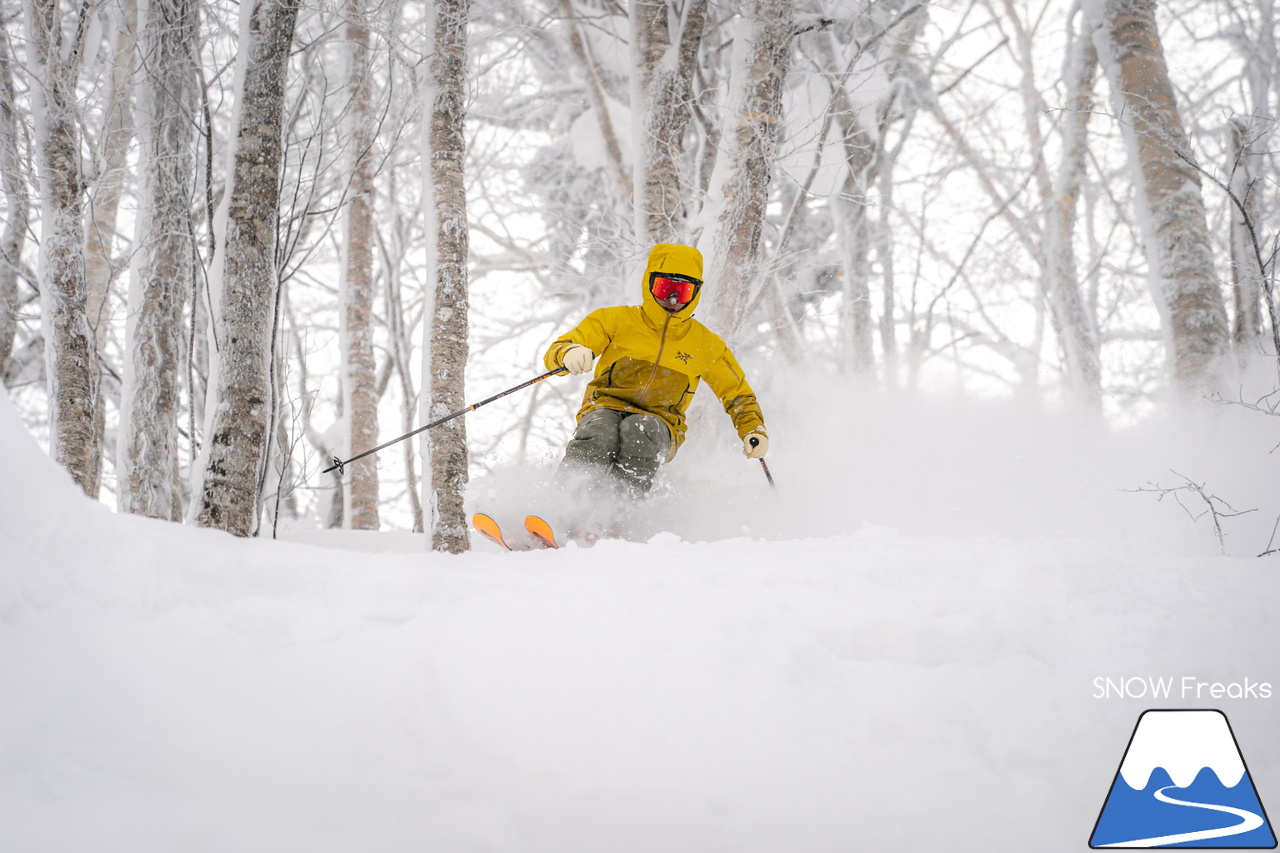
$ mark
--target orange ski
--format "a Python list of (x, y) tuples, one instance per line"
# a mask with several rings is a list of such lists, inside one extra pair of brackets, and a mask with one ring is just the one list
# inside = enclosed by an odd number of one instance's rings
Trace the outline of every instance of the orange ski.
[(525, 529), (535, 541), (548, 548), (559, 548), (550, 525), (540, 517), (534, 516), (528, 516), (525, 520)]
[(472, 516), (472, 525), (479, 534), (492, 541), (504, 549), (509, 551), (513, 549), (505, 542), (499, 526), (495, 520), (489, 516), (482, 513), (478, 513)]

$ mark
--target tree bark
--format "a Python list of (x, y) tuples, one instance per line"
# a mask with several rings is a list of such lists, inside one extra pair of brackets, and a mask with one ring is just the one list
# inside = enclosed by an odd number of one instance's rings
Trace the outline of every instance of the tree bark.
[(14, 83), (8, 39), (4, 39), (0, 46), (0, 185), (5, 201), (3, 230), (0, 234), (0, 382), (8, 373), (8, 365), (17, 336), (19, 304), (18, 285), (22, 263), (21, 256), (28, 225), (30, 209), (24, 165), (20, 153), (20, 123), (14, 95)]
[(747, 14), (737, 22), (734, 59), (725, 132), (709, 188), (703, 235), (700, 240), (710, 261), (706, 268), (713, 325), (724, 338), (732, 340), (745, 320), (747, 302), (761, 271), (761, 239), (778, 139), (782, 88), (789, 66), (789, 46), (795, 28), (791, 0), (754, 0)]
[(24, 3), (31, 54), (33, 121), (42, 210), (42, 228), (38, 272), (47, 371), (51, 453), (87, 495), (97, 498), (101, 447), (95, 440), (95, 423), (100, 402), (100, 375), (97, 351), (87, 315), (83, 213), (85, 191), (81, 168), (79, 122), (75, 94), (88, 9), (81, 9), (78, 31), (65, 44), (57, 0), (28, 0)]
[(634, 185), (639, 188), (634, 201), (636, 238), (641, 247), (660, 242), (681, 242), (686, 239), (687, 215), (680, 172), (683, 138), (691, 116), (690, 101), (693, 72), (706, 21), (708, 0), (688, 0), (677, 44), (672, 43), (668, 25), (667, 3), (656, 0), (637, 0), (630, 7), (634, 67), (632, 93), (634, 121)]
[[(831, 107), (840, 135), (844, 156), (845, 177), (839, 193), (831, 201), (829, 206), (841, 261), (840, 366), (859, 378), (874, 379), (875, 369), (869, 262), (870, 238), (870, 188), (875, 179), (874, 167), (883, 153), (885, 127), (874, 130), (864, 126), (846, 88), (849, 71), (838, 68), (833, 37), (829, 31), (818, 35), (818, 45), (837, 91), (833, 92)], [(891, 80), (896, 74), (891, 70), (887, 76)]]
[[(105, 355), (110, 335), (110, 295), (122, 265), (116, 254), (118, 213), (128, 178), (128, 157), (134, 130), (132, 94), (138, 23), (137, 0), (120, 0), (119, 8), (104, 10), (114, 28), (111, 72), (108, 81), (103, 125), (97, 139), (93, 181), (88, 193), (89, 209), (86, 219), (86, 262), (87, 314), (100, 360)], [(95, 423), (95, 442), (103, 446), (105, 430), (104, 406), (99, 406)], [(100, 469), (94, 476), (100, 483)]]
[(235, 140), (230, 179), (224, 202), (225, 232), (221, 239), (213, 277), (219, 316), (215, 317), (216, 381), (211, 377), (210, 425), (206, 431), (204, 475), (196, 523), (246, 537), (257, 532), (262, 474), (272, 430), (272, 346), (279, 281), (276, 258), (279, 217), (279, 186), (282, 155), (282, 122), (286, 72), (299, 0), (256, 0), (242, 9), (250, 17), (240, 49), (239, 119), (233, 130)]
[[(428, 16), (429, 40), (434, 49), (424, 85), (424, 114), (428, 117), (424, 147), (424, 206), (429, 232), (428, 282), (421, 417), (424, 423), (465, 407), (465, 370), (468, 357), (468, 224), (464, 177), (467, 34), (469, 0), (437, 0)], [(457, 418), (424, 434), (424, 511), (430, 515), (431, 550), (459, 553), (470, 549), (469, 531), (463, 502), (468, 470), (465, 418)]]
[(1062, 129), (1063, 153), (1048, 212), (1046, 266), (1048, 295), (1063, 353), (1065, 377), (1070, 396), (1085, 408), (1097, 411), (1101, 402), (1101, 358), (1096, 318), (1085, 301), (1080, 283), (1074, 248), (1077, 203), (1086, 169), (1088, 122), (1093, 110), (1093, 90), (1098, 58), (1090, 33), (1087, 28), (1075, 38), (1068, 63), (1067, 76), (1068, 95)]
[[(576, 13), (573, 8), (572, 0), (559, 0), (559, 5), (569, 30), (571, 48), (584, 73), (586, 86), (597, 119), (607, 155), (616, 179), (618, 190), (624, 202), (631, 200), (633, 193), (632, 179), (626, 168), (622, 151), (607, 104), (607, 99), (603, 85), (601, 69), (589, 51), (589, 47), (579, 31)], [(441, 17), (458, 4), (452, 2), (438, 11)], [(464, 5), (469, 5), (469, 0), (463, 0)]]
[(1258, 174), (1262, 156), (1254, 149), (1259, 133), (1252, 130), (1250, 122), (1237, 119), (1231, 122), (1233, 160), (1229, 168), (1231, 192), (1244, 209), (1233, 203), (1230, 208), (1230, 246), (1233, 293), (1232, 337), (1239, 358), (1242, 362), (1259, 349), (1262, 329), (1263, 272), (1259, 265), (1253, 237), (1260, 225), (1260, 198), (1262, 183)]
[[(356, 0), (347, 0), (346, 36), (348, 54), (349, 132), (351, 183), (351, 199), (344, 212), (344, 264), (339, 296), (341, 309), (340, 338), (344, 357), (342, 383), (344, 397), (343, 414), (347, 421), (345, 459), (378, 444), (378, 395), (373, 338), (373, 314), (374, 296), (372, 236), (374, 191), (372, 149), (375, 139), (370, 106), (372, 95), (369, 30), (364, 18), (364, 4)], [(377, 454), (350, 464), (344, 490), (346, 502), (344, 521), (349, 528), (375, 530), (379, 527)]]
[[(901, 72), (908, 52), (924, 22), (924, 6), (894, 1), (868, 11), (857, 23), (868, 31), (865, 44), (860, 38), (854, 42), (855, 53), (844, 68), (837, 59), (838, 44), (830, 30), (817, 34), (813, 41), (833, 87), (829, 110), (839, 132), (844, 155), (845, 177), (839, 193), (831, 201), (829, 208), (841, 262), (841, 303), (839, 319), (840, 367), (863, 379), (874, 379), (876, 367), (874, 348), (876, 325), (872, 310), (870, 253), (873, 245), (872, 187), (876, 184), (885, 156), (895, 100), (896, 82)], [(849, 90), (849, 77), (869, 44), (877, 44), (886, 39), (890, 45), (877, 55), (885, 84), (891, 91), (874, 113), (874, 125), (862, 118), (854, 101)], [(884, 300), (886, 313), (881, 322), (882, 337), (887, 324), (886, 344), (892, 348), (893, 294), (886, 290)]]
[(1103, 22), (1094, 39), (1111, 84), (1115, 107), (1126, 139), (1131, 170), (1137, 183), (1150, 283), (1162, 315), (1172, 355), (1173, 383), (1182, 397), (1193, 397), (1220, 389), (1224, 381), (1225, 356), (1229, 350), (1227, 319), (1222, 297), (1216, 280), (1199, 174), (1191, 162), (1191, 151), (1182, 125), (1156, 25), (1154, 0), (1092, 0), (1094, 18)]
[(198, 15), (196, 0), (150, 0), (143, 25), (139, 114), (142, 144), (138, 234), (128, 305), (124, 376), (117, 450), (118, 503), (121, 511), (180, 522), (183, 504), (177, 487), (179, 462), (178, 423), (185, 342), (182, 310), (193, 286), (193, 252), (190, 224), (195, 188), (195, 112), (197, 107)]

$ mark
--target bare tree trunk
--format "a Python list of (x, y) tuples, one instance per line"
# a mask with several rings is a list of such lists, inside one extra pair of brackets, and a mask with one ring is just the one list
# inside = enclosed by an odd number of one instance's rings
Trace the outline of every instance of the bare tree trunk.
[(1191, 154), (1178, 112), (1156, 25), (1154, 0), (1096, 0), (1103, 24), (1095, 39), (1100, 59), (1107, 72), (1129, 153), (1131, 171), (1137, 183), (1150, 280), (1172, 350), (1174, 385), (1183, 396), (1196, 396), (1221, 388), (1229, 344), (1226, 312), (1214, 271), (1199, 172), (1191, 163)]
[(260, 488), (272, 430), (272, 347), (279, 280), (276, 262), (279, 216), (279, 186), (282, 155), (282, 127), (286, 72), (299, 0), (257, 0), (241, 8), (250, 17), (245, 42), (240, 45), (238, 100), (239, 121), (233, 131), (235, 140), (230, 179), (220, 214), (226, 222), (211, 284), (219, 316), (215, 317), (216, 380), (211, 376), (210, 426), (205, 433), (203, 477), (196, 523), (245, 536), (253, 535), (258, 528)]
[(1046, 267), (1047, 289), (1060, 342), (1063, 349), (1066, 383), (1072, 398), (1087, 409), (1098, 410), (1101, 402), (1101, 360), (1097, 321), (1084, 301), (1074, 250), (1075, 224), (1077, 220), (1077, 203), (1086, 168), (1087, 146), (1087, 125), (1093, 110), (1093, 90), (1098, 58), (1090, 33), (1086, 27), (1075, 39), (1068, 62), (1067, 75), (1067, 110), (1063, 119), (1063, 155), (1048, 209)]
[(117, 236), (116, 220), (126, 182), (128, 148), (134, 128), (131, 91), (138, 16), (136, 0), (121, 0), (118, 13), (112, 15), (115, 31), (113, 35), (113, 66), (108, 79), (104, 120), (98, 142), (94, 181), (89, 193), (90, 211), (87, 218), (86, 253), (86, 273), (90, 322), (100, 349), (106, 345), (107, 319), (104, 315), (110, 287), (116, 271), (115, 245)]
[(1260, 198), (1262, 183), (1259, 174), (1262, 155), (1254, 149), (1258, 134), (1247, 121), (1236, 119), (1231, 122), (1233, 160), (1229, 170), (1231, 191), (1244, 207), (1243, 211), (1233, 203), (1230, 209), (1230, 238), (1232, 281), (1234, 286), (1232, 338), (1242, 364), (1249, 355), (1260, 350), (1262, 328), (1263, 271), (1259, 266), (1251, 230), (1260, 228)]
[[(0, 381), (8, 374), (8, 364), (16, 339), (18, 325), (19, 297), (18, 284), (22, 262), (21, 256), (29, 220), (29, 202), (24, 165), (20, 152), (20, 124), (14, 96), (14, 83), (8, 38), (0, 39), (0, 186), (5, 198), (3, 231), (0, 235)], [(8, 21), (2, 21), (0, 29), (7, 30)]]
[(762, 262), (760, 245), (781, 116), (781, 91), (789, 66), (789, 48), (794, 29), (792, 0), (754, 0), (748, 12), (737, 21), (734, 59), (725, 132), (709, 188), (703, 235), (699, 240), (710, 260), (707, 269), (713, 326), (727, 339), (733, 340), (744, 320), (751, 289), (760, 276)]
[[(1262, 236), (1267, 233), (1264, 217), (1268, 207), (1268, 165), (1272, 141), (1275, 135), (1271, 93), (1280, 66), (1276, 38), (1276, 12), (1274, 0), (1256, 0), (1253, 6), (1257, 16), (1256, 35), (1251, 36), (1251, 28), (1237, 25), (1235, 40), (1244, 59), (1250, 110), (1250, 117), (1235, 119), (1232, 123), (1234, 161), (1230, 170), (1232, 193), (1244, 208), (1243, 213), (1233, 201), (1231, 208), (1232, 224), (1231, 243), (1234, 289), (1234, 304), (1232, 334), (1242, 366), (1250, 352), (1264, 352), (1262, 310), (1257, 303), (1262, 300), (1273, 327), (1276, 308), (1260, 264)], [(1280, 357), (1280, 329), (1271, 328), (1272, 349)]]
[(679, 169), (684, 135), (691, 116), (690, 103), (692, 77), (707, 15), (707, 0), (690, 0), (685, 5), (678, 44), (672, 45), (669, 29), (667, 4), (658, 0), (638, 0), (629, 6), (635, 69), (632, 78), (632, 110), (634, 117), (634, 185), (639, 188), (635, 198), (636, 238), (642, 247), (659, 242), (680, 242), (686, 239), (686, 211)]
[[(578, 29), (577, 16), (571, 0), (559, 0), (559, 5), (569, 30), (571, 48), (584, 73), (589, 96), (599, 125), (607, 156), (612, 167), (619, 191), (624, 201), (630, 201), (633, 192), (632, 181), (626, 169), (620, 145), (607, 104), (600, 67), (590, 53), (589, 48)], [(451, 3), (438, 11), (441, 16), (457, 4)], [(469, 0), (461, 0), (468, 5)]]
[[(86, 220), (86, 260), (87, 314), (100, 360), (106, 351), (110, 332), (110, 294), (122, 264), (116, 255), (118, 213), (127, 182), (127, 162), (133, 131), (132, 98), (133, 72), (138, 20), (136, 0), (120, 0), (119, 8), (110, 8), (108, 15), (114, 28), (112, 37), (113, 59), (107, 88), (104, 122), (97, 141), (92, 183), (88, 193), (89, 210)], [(96, 444), (104, 445), (105, 406), (99, 406), (94, 427)], [(101, 481), (101, 460), (94, 479)]]
[(42, 214), (39, 273), (50, 413), (50, 452), (88, 496), (97, 498), (101, 446), (95, 442), (95, 424), (100, 403), (100, 376), (93, 334), (87, 318), (83, 214), (84, 190), (80, 157), (80, 137), (75, 95), (88, 8), (81, 8), (77, 32), (65, 44), (57, 0), (26, 0), (25, 7), (33, 77), (32, 100)]
[[(374, 295), (372, 237), (374, 189), (372, 147), (375, 141), (370, 106), (372, 95), (369, 37), (363, 2), (348, 0), (346, 34), (348, 55), (349, 133), (351, 172), (351, 200), (344, 212), (344, 263), (340, 291), (340, 337), (344, 359), (342, 377), (344, 400), (343, 414), (347, 421), (345, 459), (378, 444), (378, 396), (373, 338), (373, 311)], [(379, 526), (377, 454), (351, 463), (344, 490), (346, 502), (344, 520), (351, 529), (377, 530)]]
[[(880, 261), (882, 279), (881, 310), (879, 329), (884, 361), (883, 381), (885, 388), (899, 388), (902, 379), (900, 375), (901, 355), (897, 329), (899, 299), (895, 265), (893, 219), (895, 208), (894, 194), (896, 185), (895, 170), (919, 112), (912, 102), (904, 110), (903, 125), (896, 145), (885, 151), (877, 171), (881, 188), (879, 200), (880, 214), (875, 233), (876, 251)], [(911, 298), (904, 300), (910, 305)]]
[(873, 166), (883, 153), (884, 137), (864, 125), (849, 95), (847, 85), (852, 66), (844, 70), (838, 63), (834, 36), (829, 29), (817, 34), (815, 42), (833, 88), (829, 109), (839, 130), (843, 152), (844, 178), (840, 191), (828, 204), (841, 263), (840, 278), (840, 301), (837, 350), (840, 367), (860, 378), (874, 379), (875, 368), (869, 268), (870, 232), (869, 228), (870, 186), (874, 180)]
[(288, 416), (279, 401), (287, 400), (286, 382), (289, 339), (296, 336), (294, 328), (283, 321), (293, 313), (287, 309), (287, 292), (282, 287), (277, 312), (279, 319), (277, 326), (273, 376), (273, 398), (276, 402), (271, 434), (268, 441), (265, 469), (260, 481), (262, 517), (270, 526), (271, 538), (278, 538), (281, 519), (298, 518), (296, 496), (294, 486), (297, 481), (294, 462), (294, 452), (301, 435), (292, 431), (298, 427), (298, 412), (288, 406)]
[[(814, 40), (833, 87), (830, 110), (840, 131), (844, 156), (845, 176), (840, 192), (831, 202), (830, 209), (841, 260), (840, 365), (859, 378), (875, 379), (874, 339), (876, 330), (872, 309), (870, 252), (873, 244), (871, 215), (872, 195), (885, 154), (895, 97), (891, 94), (875, 114), (874, 125), (862, 120), (847, 85), (856, 62), (866, 50), (860, 47), (846, 68), (839, 65), (834, 37), (828, 30)], [(870, 30), (865, 40), (875, 43), (892, 34), (891, 45), (881, 60), (885, 83), (891, 90), (900, 73), (908, 51), (924, 21), (924, 6), (912, 3), (903, 11), (901, 2), (894, 1), (870, 12), (858, 23)], [(892, 293), (886, 294), (889, 322), (892, 326)]]
[(139, 164), (143, 183), (139, 204), (139, 226), (130, 291), (117, 458), (118, 502), (121, 511), (180, 522), (183, 502), (177, 485), (179, 461), (178, 423), (184, 342), (183, 308), (193, 285), (193, 249), (190, 222), (194, 200), (198, 19), (196, 0), (149, 0), (142, 37), (139, 119), (143, 148)]
[[(428, 39), (433, 59), (424, 84), (424, 113), (428, 118), (424, 148), (424, 210), (429, 225), (428, 282), (421, 417), (424, 422), (465, 407), (465, 370), (468, 357), (468, 221), (464, 179), (467, 30), (470, 0), (437, 0), (428, 16)], [(424, 434), (424, 510), (430, 514), (431, 550), (459, 553), (468, 550), (471, 541), (463, 502), (469, 467), (464, 418), (457, 418)]]
[(875, 363), (873, 344), (874, 327), (870, 286), (870, 264), (869, 193), (874, 177), (874, 163), (883, 153), (883, 136), (874, 134), (863, 126), (846, 95), (839, 113), (846, 173), (841, 191), (831, 202), (830, 206), (842, 263), (840, 323), (840, 357), (842, 368), (847, 368), (856, 377), (874, 379)]
[[(415, 427), (419, 395), (414, 387), (410, 361), (412, 346), (410, 328), (417, 328), (417, 323), (408, 323), (402, 298), (402, 271), (405, 258), (405, 219), (400, 208), (392, 210), (390, 227), (378, 228), (373, 234), (379, 245), (385, 273), (385, 310), (389, 343), (389, 357), (395, 368), (401, 391), (401, 431), (407, 433)], [(415, 464), (416, 451), (412, 442), (403, 442), (407, 494), (410, 500), (414, 532), (423, 532), (424, 528), (420, 489)], [(397, 199), (397, 171), (393, 168), (386, 171), (387, 198)]]

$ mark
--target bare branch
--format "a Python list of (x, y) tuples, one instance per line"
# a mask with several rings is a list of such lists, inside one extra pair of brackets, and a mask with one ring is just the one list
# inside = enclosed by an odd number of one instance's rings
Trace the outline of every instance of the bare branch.
[[(1165, 487), (1150, 481), (1146, 487), (1126, 491), (1138, 493), (1153, 493), (1158, 495), (1157, 501), (1170, 495), (1195, 523), (1207, 515), (1210, 516), (1221, 553), (1226, 556), (1225, 537), (1221, 524), (1222, 519), (1236, 517), (1257, 511), (1255, 509), (1237, 510), (1225, 500), (1215, 495), (1206, 493), (1204, 483), (1197, 483), (1188, 477), (1170, 469), (1173, 474), (1183, 480), (1183, 484), (1175, 487)], [(1198, 513), (1183, 503), (1182, 497), (1183, 493), (1194, 496), (1206, 507)]]

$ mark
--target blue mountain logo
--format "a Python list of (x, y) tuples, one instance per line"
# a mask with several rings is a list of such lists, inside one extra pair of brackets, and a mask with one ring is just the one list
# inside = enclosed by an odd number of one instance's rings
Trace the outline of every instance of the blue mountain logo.
[(1278, 844), (1226, 716), (1218, 710), (1149, 710), (1141, 714), (1090, 838), (1090, 848), (1199, 848), (1274, 849)]

